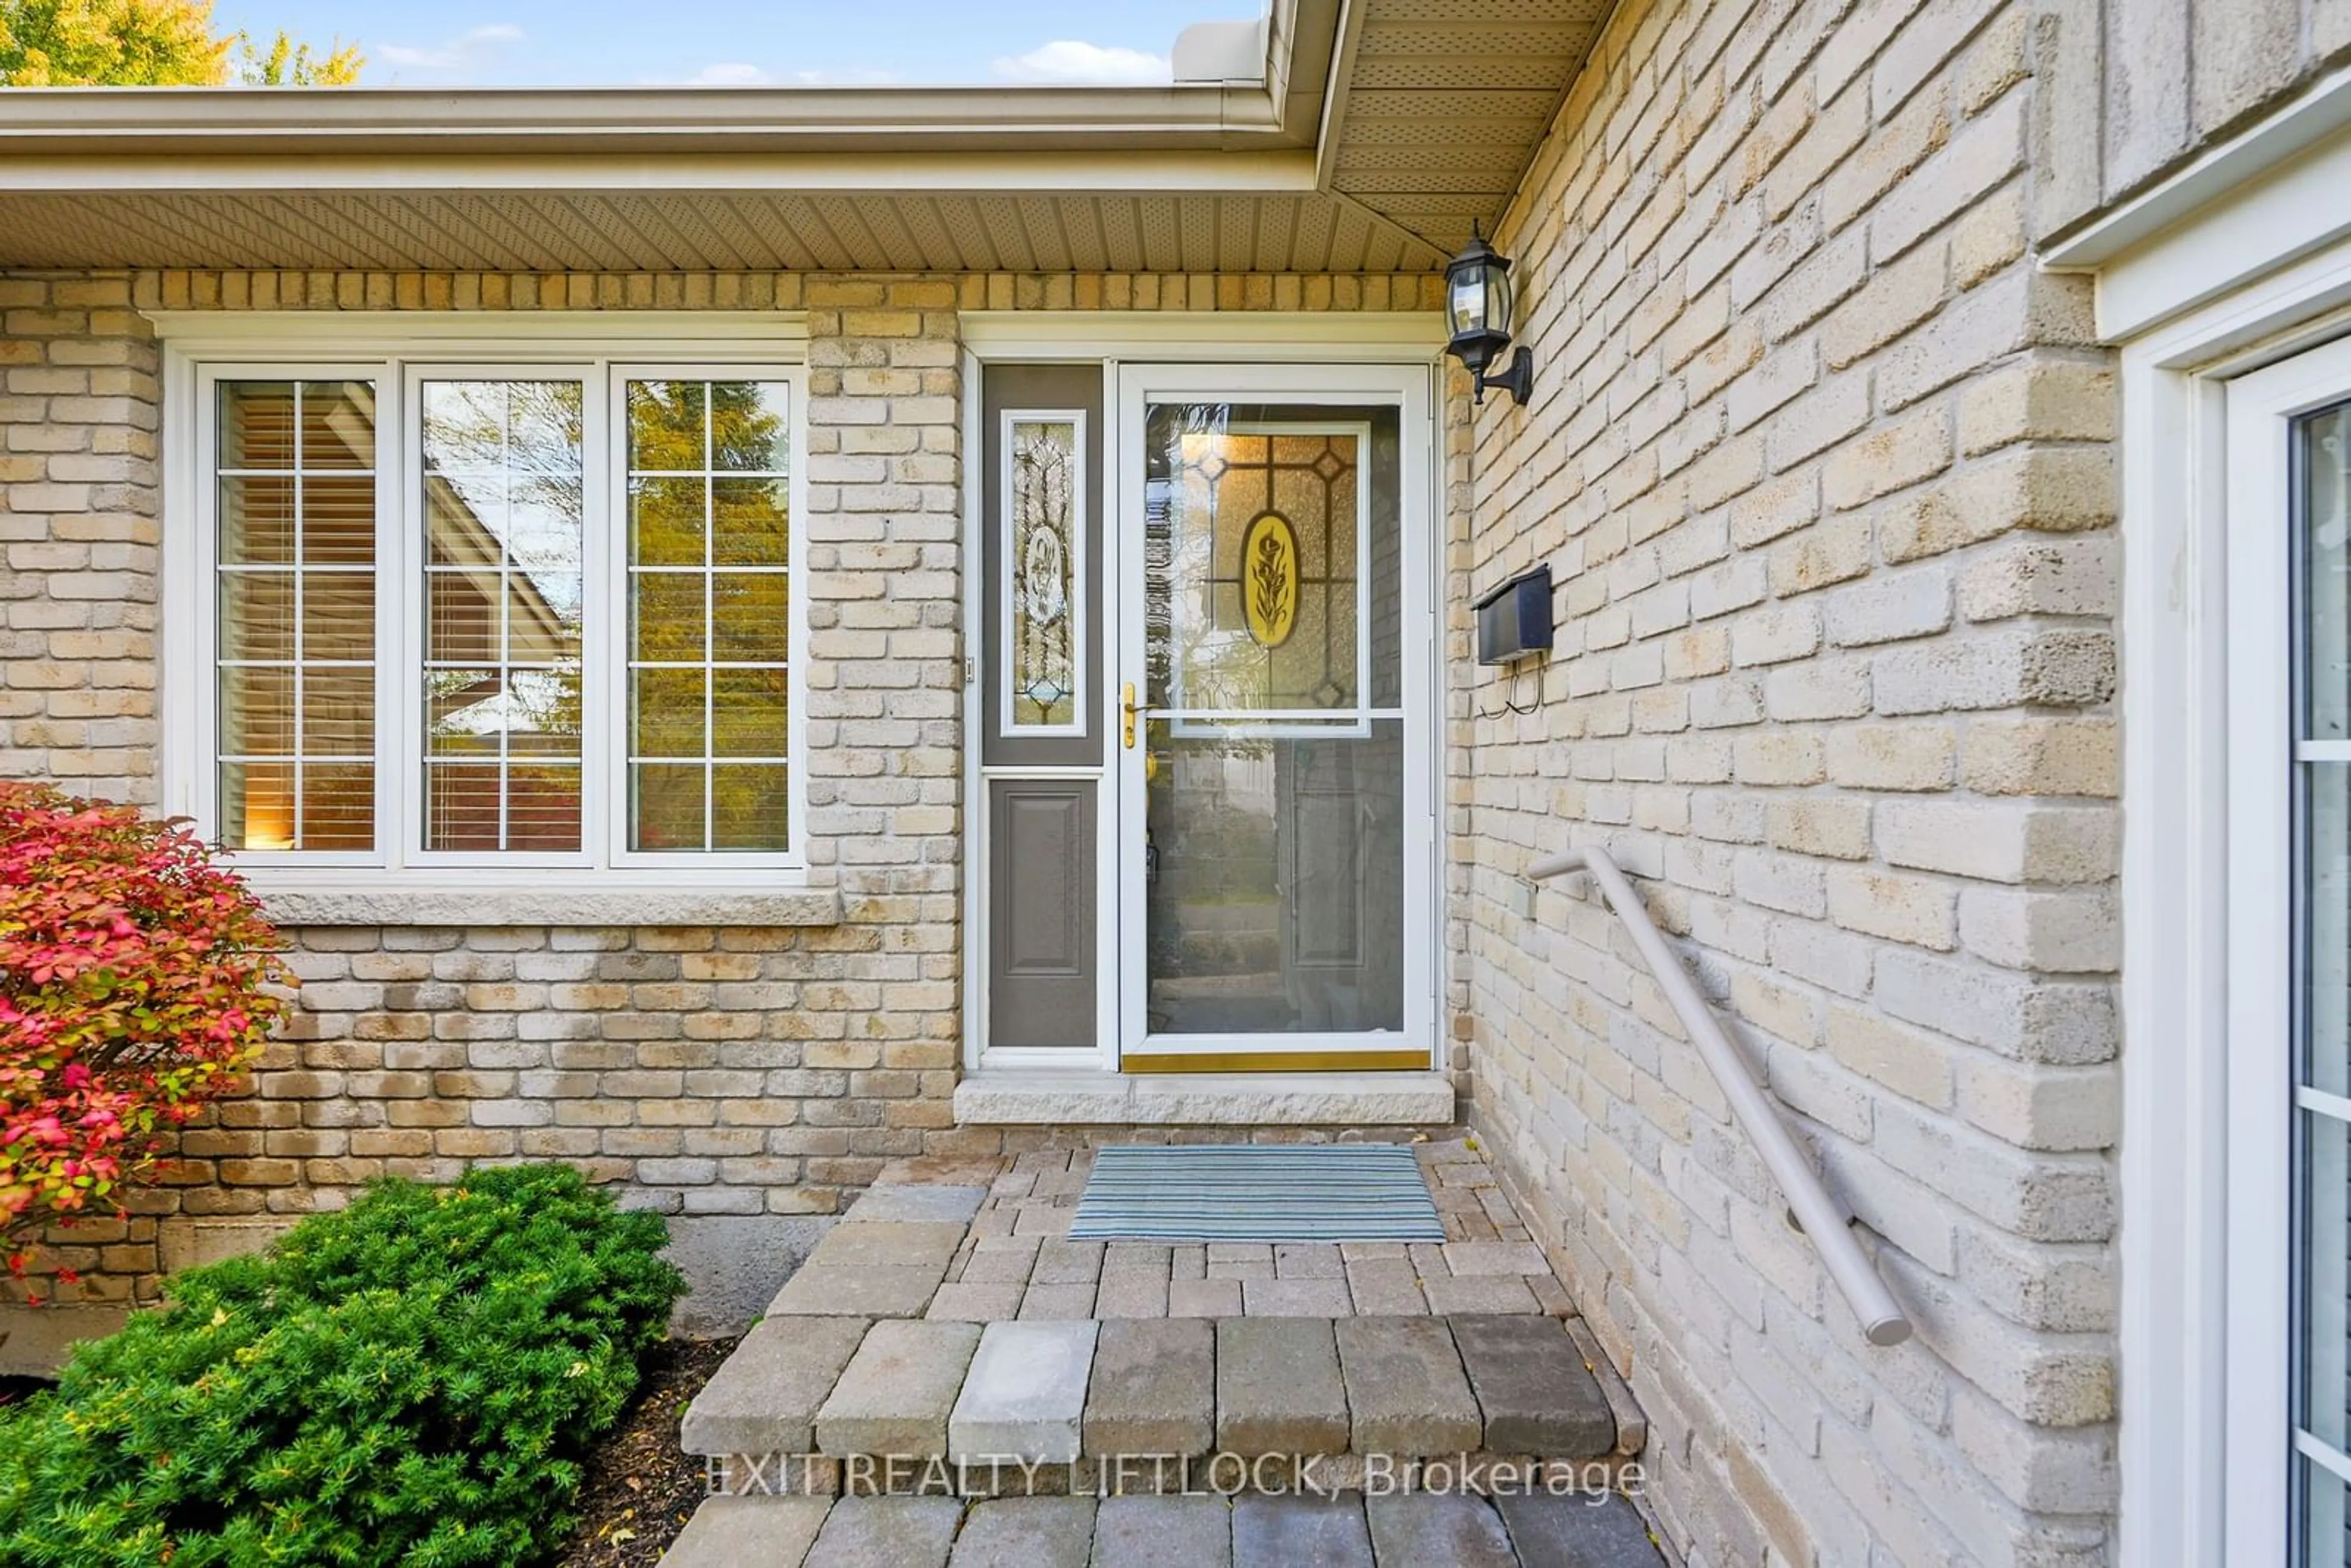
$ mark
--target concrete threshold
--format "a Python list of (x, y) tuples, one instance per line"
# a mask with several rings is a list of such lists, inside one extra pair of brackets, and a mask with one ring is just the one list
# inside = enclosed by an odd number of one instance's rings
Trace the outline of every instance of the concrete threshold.
[(1444, 1075), (1434, 1072), (1219, 1073), (1120, 1074), (1095, 1071), (1005, 1071), (967, 1076), (956, 1088), (954, 1109), (958, 1123), (979, 1125), (1393, 1126), (1448, 1126), (1455, 1119), (1454, 1088)]

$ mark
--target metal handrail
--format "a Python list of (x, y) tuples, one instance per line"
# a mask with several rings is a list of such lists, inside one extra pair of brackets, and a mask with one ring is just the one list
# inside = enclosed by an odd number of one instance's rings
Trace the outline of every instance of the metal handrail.
[(1818, 1249), (1825, 1266), (1863, 1324), (1868, 1342), (1880, 1346), (1898, 1344), (1910, 1337), (1914, 1328), (1850, 1231), (1851, 1218), (1823, 1186), (1736, 1047), (1731, 1043), (1624, 874), (1603, 850), (1588, 847), (1538, 860), (1525, 873), (1530, 880), (1540, 881), (1580, 871), (1590, 873), (1622, 922), (1783, 1196), (1792, 1216)]

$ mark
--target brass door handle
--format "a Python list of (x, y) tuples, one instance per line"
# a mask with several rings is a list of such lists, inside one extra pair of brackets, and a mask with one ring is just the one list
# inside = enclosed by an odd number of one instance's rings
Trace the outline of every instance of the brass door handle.
[(1123, 746), (1130, 750), (1136, 745), (1137, 728), (1136, 723), (1139, 708), (1136, 700), (1136, 688), (1133, 682), (1123, 684), (1122, 707), (1122, 726)]

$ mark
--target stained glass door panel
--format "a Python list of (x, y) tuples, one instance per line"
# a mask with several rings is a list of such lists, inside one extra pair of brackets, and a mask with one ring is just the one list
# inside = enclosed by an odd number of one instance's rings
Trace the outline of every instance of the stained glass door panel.
[(1081, 668), (1084, 657), (1083, 412), (1045, 416), (1007, 414), (1004, 515), (1007, 581), (1003, 591), (1007, 695), (1003, 728), (1013, 734), (1083, 734)]

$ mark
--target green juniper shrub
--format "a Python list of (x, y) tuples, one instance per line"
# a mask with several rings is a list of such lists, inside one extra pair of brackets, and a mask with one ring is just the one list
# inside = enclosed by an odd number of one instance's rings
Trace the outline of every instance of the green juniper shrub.
[(546, 1557), (566, 1538), (586, 1448), (616, 1421), (684, 1282), (657, 1253), (666, 1236), (659, 1216), (621, 1210), (566, 1165), (475, 1169), (454, 1187), (384, 1181), (343, 1211), (308, 1218), (267, 1252), (193, 1270), (173, 1279), (168, 1310), (135, 1317), (120, 1333), (79, 1346), (56, 1390), (0, 1416), (0, 1563), (29, 1568), (390, 1565), (516, 1564)]

